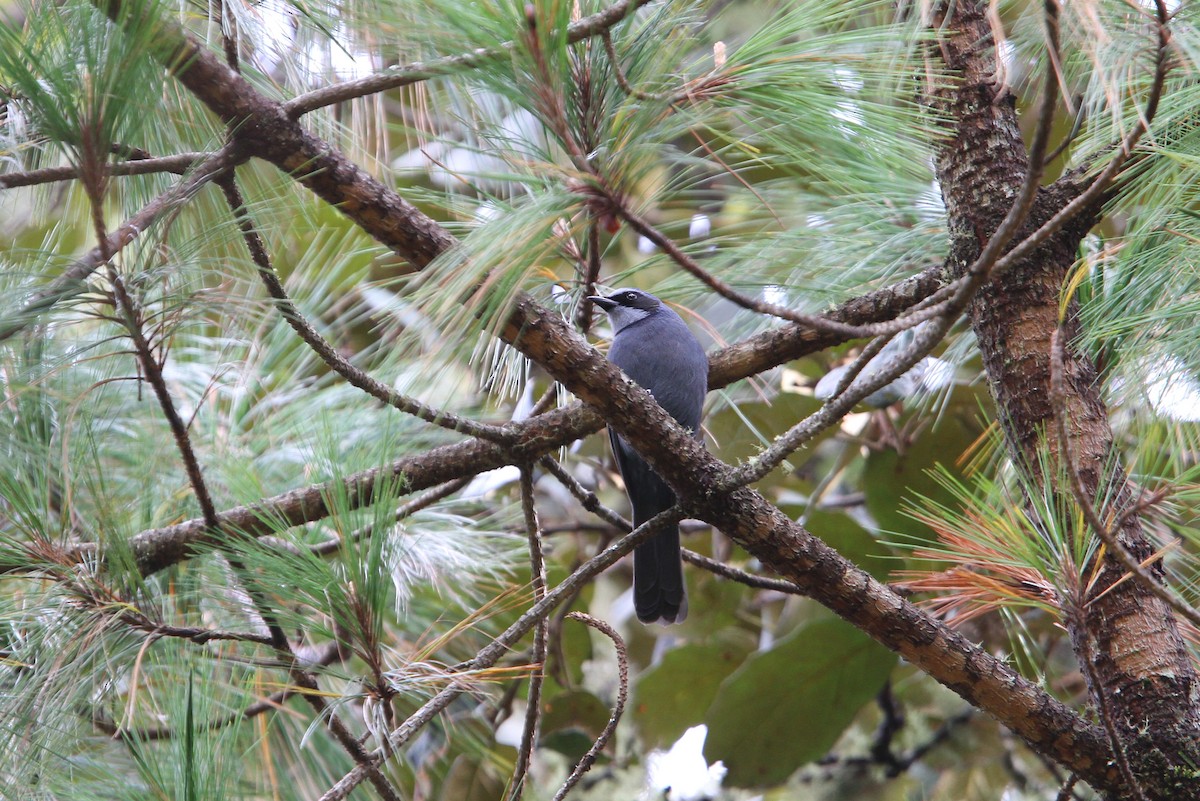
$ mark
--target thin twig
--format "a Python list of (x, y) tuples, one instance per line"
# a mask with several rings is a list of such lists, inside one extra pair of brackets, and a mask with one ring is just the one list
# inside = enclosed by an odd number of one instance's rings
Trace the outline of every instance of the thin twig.
[(803, 591), (793, 583), (785, 580), (751, 574), (727, 564), (687, 549), (680, 549), (683, 560), (729, 580), (735, 581), (754, 588), (795, 595), (806, 595)]
[[(322, 107), (380, 92), (422, 82), (431, 78), (476, 68), (509, 56), (518, 44), (514, 42), (508, 42), (496, 48), (480, 48), (464, 54), (393, 67), (381, 73), (315, 90), (296, 97), (283, 105), (289, 117), (295, 118)], [(570, 25), (567, 30), (567, 42), (574, 43), (596, 35), (620, 23), (649, 0), (621, 0), (607, 8)]]
[(530, 410), (526, 419), (540, 415), (551, 408), (558, 396), (558, 387), (557, 382), (553, 382), (546, 390)]
[(263, 242), (244, 202), (232, 173), (218, 180), (231, 210), (242, 232), (244, 241), (264, 285), (286, 321), (303, 341), (332, 369), (353, 386), (373, 397), (403, 412), (444, 428), (499, 443), (508, 443), (512, 435), (501, 427), (479, 423), (447, 411), (428, 406), (399, 392), (374, 378), (348, 361), (307, 321), (288, 295), (271, 263)]
[(553, 71), (548, 64), (537, 23), (535, 5), (526, 5), (527, 27), (523, 40), (532, 57), (537, 76), (533, 91), (533, 101), (546, 120), (548, 128), (555, 134), (566, 153), (580, 172), (589, 172), (589, 160), (584, 147), (578, 140), (570, 123), (561, 92), (556, 91), (557, 87)]
[(82, 606), (104, 615), (112, 614), (116, 619), (133, 629), (146, 633), (153, 640), (164, 638), (185, 639), (201, 645), (213, 641), (236, 641), (267, 645), (272, 644), (269, 636), (254, 632), (242, 632), (190, 626), (176, 626), (153, 618), (137, 606), (136, 602), (101, 581), (91, 571), (82, 573), (76, 570), (68, 563), (55, 559), (55, 565), (45, 573), (65, 586)]
[[(163, 173), (184, 174), (193, 166), (213, 156), (213, 153), (194, 152), (156, 158), (136, 159), (112, 163), (106, 167), (109, 176), (130, 176)], [(21, 172), (0, 174), (0, 190), (41, 185), (80, 178), (80, 169), (73, 165), (68, 165)]]
[(1055, 149), (1048, 154), (1046, 158), (1046, 165), (1052, 164), (1058, 157), (1062, 155), (1077, 137), (1082, 128), (1083, 123), (1086, 116), (1086, 108), (1083, 104), (1081, 98), (1077, 100), (1078, 106), (1071, 129)]
[[(185, 426), (178, 413), (164, 381), (160, 365), (156, 362), (141, 331), (140, 320), (123, 283), (113, 267), (109, 263), (109, 277), (119, 304), (124, 308), (130, 334), (146, 377), (159, 401), (163, 412), (174, 435), (195, 495), (201, 507), (207, 526), (214, 531), (220, 527), (217, 514)], [(303, 696), (336, 739), (357, 763), (366, 765), (366, 752), (336, 714), (327, 707), (315, 675), (303, 668), (286, 634), (278, 622), (266, 599), (245, 580), (249, 572), (240, 558), (226, 555), (227, 562), (242, 581), (257, 613), (270, 631), (270, 644), (283, 660), (292, 679), (302, 690)], [(375, 767), (369, 766), (368, 777), (376, 789), (387, 801), (401, 801), (399, 794), (388, 779)]]
[[(474, 658), (454, 667), (456, 673), (465, 674), (490, 668), (520, 639), (562, 601), (571, 596), (597, 575), (611, 566), (666, 526), (678, 520), (681, 512), (678, 506), (673, 505), (583, 564), (523, 614), (491, 643), (479, 651)], [(418, 731), (467, 689), (462, 680), (452, 683), (424, 704), (389, 735), (386, 746), (379, 748), (370, 755), (373, 765), (384, 756), (398, 750)], [(365, 778), (367, 766), (359, 764), (321, 796), (320, 801), (341, 801)]]
[(600, 231), (599, 222), (593, 218), (587, 224), (587, 239), (586, 272), (584, 276), (582, 298), (578, 311), (576, 321), (582, 334), (586, 336), (591, 328), (593, 317), (591, 296), (596, 294), (596, 285), (599, 278), (602, 263), (600, 249)]
[[(538, 739), (541, 717), (541, 692), (544, 679), (547, 648), (547, 622), (544, 616), (538, 622), (534, 630), (533, 662), (534, 668), (530, 675), (523, 735), (519, 746), (513, 775), (509, 783), (508, 801), (521, 801), (533, 751)], [(532, 468), (528, 463), (521, 465), (520, 485), (523, 515), (529, 548), (533, 595), (535, 603), (544, 599), (546, 594), (546, 572), (538, 520), (534, 504)]]
[(948, 740), (955, 728), (968, 722), (978, 711), (972, 707), (968, 707), (947, 719), (938, 727), (926, 741), (913, 748), (908, 754), (899, 759), (899, 763), (906, 770), (931, 751), (938, 745)]
[(122, 621), (155, 637), (163, 637), (187, 639), (197, 644), (204, 644), (211, 641), (239, 641), (267, 645), (271, 645), (271, 639), (267, 635), (251, 632), (226, 631), (201, 627), (192, 627), (176, 626), (152, 620), (143, 614), (133, 615), (120, 615)]
[(618, 513), (602, 504), (594, 492), (587, 489), (555, 459), (549, 455), (545, 455), (537, 462), (559, 481), (580, 503), (585, 510), (599, 517), (607, 523), (622, 532), (629, 532), (632, 528), (631, 523)]
[(238, 46), (237, 17), (232, 13), (227, 13), (225, 0), (216, 0), (217, 12), (217, 23), (221, 33), (222, 44), (226, 62), (234, 72), (240, 73), (240, 63)]
[(883, 351), (892, 338), (889, 334), (874, 338), (850, 365), (839, 381), (833, 392), (833, 398), (844, 393), (870, 362)]
[[(930, 735), (926, 740), (920, 743), (907, 753), (899, 756), (889, 753), (885, 756), (877, 752), (873, 746), (868, 755), (841, 756), (832, 752), (818, 760), (816, 764), (826, 768), (837, 766), (854, 766), (883, 765), (889, 777), (899, 776), (906, 771), (936, 747), (947, 740), (956, 728), (969, 721), (977, 712), (973, 707), (967, 707), (943, 721)], [(801, 775), (800, 781), (808, 783), (814, 781), (816, 777), (809, 775)]]
[(628, 696), (628, 665), (627, 652), (624, 642), (617, 632), (608, 624), (591, 616), (578, 612), (572, 612), (566, 617), (582, 622), (609, 637), (615, 647), (618, 661), (618, 696), (609, 719), (604, 728), (593, 744), (576, 765), (554, 797), (554, 801), (561, 801), (592, 766), (614, 732), (623, 713)]
[(111, 263), (111, 254), (107, 253), (108, 238), (98, 231), (102, 258), (107, 265), (109, 282), (112, 287), (114, 301), (132, 342), (136, 356), (146, 380), (158, 400), (160, 408), (167, 421), (184, 464), (185, 471), (206, 523), (211, 529), (218, 525), (217, 511), (206, 483), (186, 426), (171, 397), (162, 373), (162, 367), (154, 356), (152, 346), (145, 336), (140, 308), (135, 304), (116, 268)]
[(892, 691), (892, 685), (889, 679), (876, 696), (876, 703), (881, 713), (881, 719), (877, 727), (869, 749), (872, 758), (876, 763), (884, 766), (887, 778), (894, 778), (902, 774), (906, 768), (892, 749), (893, 741), (906, 724), (905, 716)]
[(721, 480), (722, 490), (750, 484), (760, 480), (772, 471), (796, 450), (826, 428), (840, 420), (859, 402), (906, 373), (931, 351), (944, 336), (954, 320), (943, 316), (917, 332), (909, 348), (896, 356), (887, 367), (872, 372), (839, 395), (831, 398), (818, 410), (777, 438), (774, 443), (755, 458), (728, 472)]

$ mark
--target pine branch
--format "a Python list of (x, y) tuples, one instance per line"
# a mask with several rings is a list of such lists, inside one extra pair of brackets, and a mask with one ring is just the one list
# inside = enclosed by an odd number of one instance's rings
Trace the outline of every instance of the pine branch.
[[(345, 478), (335, 491), (333, 482), (300, 488), (218, 514), (221, 527), (255, 536), (272, 535), (281, 525), (289, 527), (324, 519), (332, 513), (326, 499), (336, 492), (348, 498), (353, 509), (372, 504), (376, 487), (401, 475), (405, 492), (416, 492), (544, 454), (599, 430), (605, 421), (582, 404), (576, 404), (506, 426), (512, 433), (512, 445), (506, 449), (486, 441), (476, 439), (432, 449), (422, 454), (397, 460), (387, 469), (371, 469)], [(840, 342), (836, 339), (802, 326), (788, 325), (763, 332), (710, 355), (710, 389), (717, 389)], [(148, 576), (188, 557), (195, 549), (212, 543), (202, 520), (196, 519), (135, 534), (129, 541), (139, 570)], [(886, 288), (851, 300), (826, 315), (833, 319), (868, 322), (890, 318), (939, 287), (937, 271), (932, 269)], [(97, 547), (91, 542), (72, 546), (68, 557), (80, 563), (97, 557)], [(0, 563), (0, 573), (22, 572), (27, 567), (21, 563)]]
[[(722, 490), (721, 479), (729, 469), (715, 460), (659, 407), (645, 390), (632, 383), (577, 336), (558, 315), (542, 308), (527, 296), (517, 295), (498, 335), (533, 360), (576, 395), (599, 410), (611, 426), (630, 441), (675, 491), (685, 507), (714, 525), (820, 601), (967, 699), (997, 717), (1034, 745), (1077, 771), (1097, 787), (1114, 787), (1104, 738), (1073, 712), (1011, 671), (1008, 667), (877, 583), (779, 512), (760, 495), (748, 489)], [(249, 153), (268, 159), (354, 220), (363, 230), (420, 268), (457, 243), (444, 229), (287, 117), (281, 106), (258, 94), (250, 85), (172, 25), (163, 22), (161, 54), (182, 82), (225, 121), (237, 126), (239, 141)], [(419, 712), (428, 716), (453, 700), (444, 691)], [(406, 726), (388, 742), (395, 749), (416, 729)], [(117, 23), (119, 3), (96, 0)], [(327, 797), (342, 797), (353, 784), (340, 783)]]
[(33, 292), (20, 305), (17, 311), (0, 316), (0, 343), (25, 328), (41, 314), (52, 308), (58, 303), (83, 291), (86, 279), (109, 258), (116, 254), (146, 231), (160, 218), (172, 212), (191, 199), (204, 185), (243, 160), (232, 147), (227, 146), (205, 158), (191, 173), (186, 175), (171, 189), (154, 199), (107, 236), (104, 244), (95, 248), (84, 257), (70, 266), (46, 287)]
[[(418, 83), (436, 77), (484, 67), (489, 63), (509, 56), (518, 45), (511, 42), (496, 49), (481, 48), (469, 53), (445, 57), (427, 62), (394, 66), (381, 73), (315, 90), (288, 101), (284, 106), (289, 116), (298, 117), (322, 107), (384, 91)], [(604, 10), (571, 24), (567, 32), (567, 41), (573, 43), (604, 33), (630, 16), (650, 0), (620, 0)]]
[(431, 407), (388, 386), (354, 365), (337, 351), (302, 314), (288, 295), (273, 267), (261, 236), (243, 201), (233, 172), (218, 179), (230, 209), (242, 232), (244, 242), (262, 282), (285, 320), (302, 340), (333, 370), (344, 378), (348, 383), (380, 401), (405, 413), (446, 429), (502, 444), (508, 442), (509, 434), (503, 428), (477, 422), (445, 410)]
[[(117, 162), (106, 166), (107, 173), (112, 176), (128, 176), (164, 173), (185, 174), (188, 170), (212, 157), (214, 153), (192, 152), (163, 157), (154, 157)], [(22, 172), (0, 174), (0, 190), (40, 185), (69, 180), (74, 180), (80, 178), (80, 169), (74, 166), (60, 166)]]

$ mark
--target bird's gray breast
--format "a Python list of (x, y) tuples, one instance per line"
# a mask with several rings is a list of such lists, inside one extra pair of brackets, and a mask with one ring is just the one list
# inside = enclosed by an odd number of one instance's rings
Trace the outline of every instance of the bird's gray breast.
[(679, 316), (669, 310), (662, 310), (621, 330), (614, 337), (609, 356), (610, 360), (624, 371), (630, 378), (650, 392), (658, 403), (682, 425), (695, 431), (699, 428), (704, 398), (707, 390), (708, 364), (703, 348)]

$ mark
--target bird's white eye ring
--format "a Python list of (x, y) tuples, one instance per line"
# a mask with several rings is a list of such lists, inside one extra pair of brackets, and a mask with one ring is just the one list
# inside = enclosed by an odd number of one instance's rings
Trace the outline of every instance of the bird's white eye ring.
[(636, 294), (632, 292), (627, 292), (624, 296), (624, 300), (628, 302), (634, 302), (637, 298)]

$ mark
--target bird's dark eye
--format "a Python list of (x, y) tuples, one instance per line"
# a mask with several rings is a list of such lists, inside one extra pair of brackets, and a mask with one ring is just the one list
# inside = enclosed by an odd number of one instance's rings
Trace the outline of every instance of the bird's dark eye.
[(623, 295), (623, 300), (628, 303), (632, 303), (637, 300), (637, 295), (632, 292), (628, 292)]

